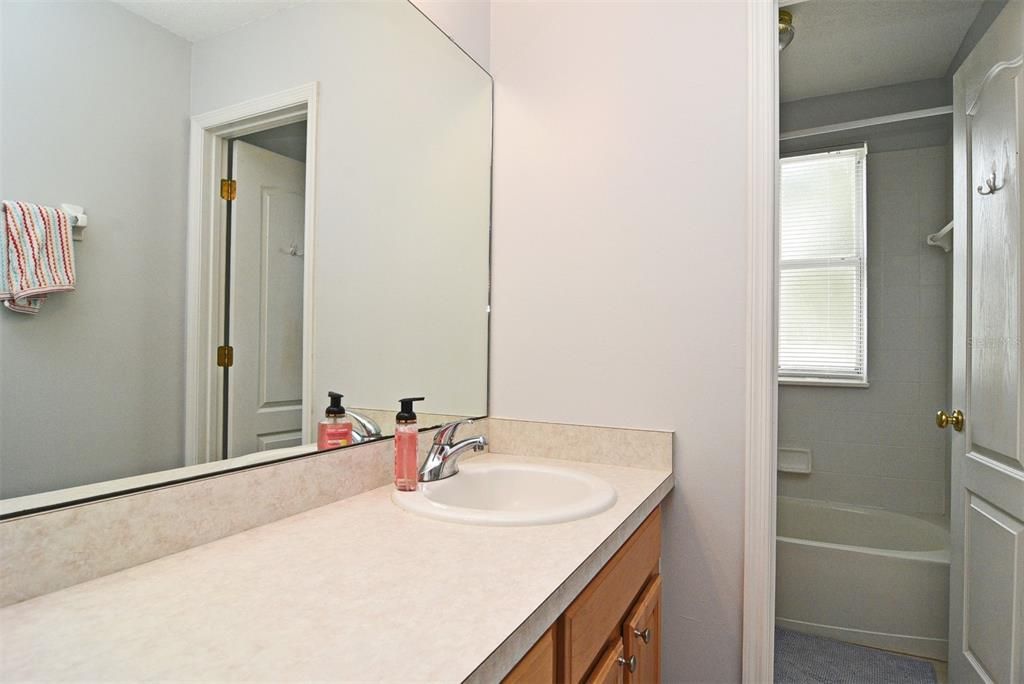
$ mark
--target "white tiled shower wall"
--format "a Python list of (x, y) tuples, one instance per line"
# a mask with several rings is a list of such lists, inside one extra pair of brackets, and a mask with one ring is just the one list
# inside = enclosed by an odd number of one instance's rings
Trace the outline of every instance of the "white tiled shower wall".
[(951, 149), (950, 145), (871, 154), (869, 149), (867, 166), (868, 240), (868, 388), (779, 386), (779, 446), (812, 449), (814, 466), (811, 475), (779, 473), (779, 494), (863, 505), (910, 513), (942, 514), (948, 512), (949, 434), (934, 427), (934, 413), (949, 404), (951, 255), (925, 244), (925, 237), (951, 220)]

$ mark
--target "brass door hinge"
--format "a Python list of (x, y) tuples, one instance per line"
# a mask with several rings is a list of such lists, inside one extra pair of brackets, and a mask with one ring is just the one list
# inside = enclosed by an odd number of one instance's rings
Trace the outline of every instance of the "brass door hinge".
[(233, 347), (229, 346), (219, 346), (217, 349), (217, 363), (218, 367), (223, 367), (228, 368), (233, 366)]
[(220, 197), (225, 200), (230, 201), (236, 200), (237, 196), (237, 181), (232, 179), (221, 179), (220, 184)]

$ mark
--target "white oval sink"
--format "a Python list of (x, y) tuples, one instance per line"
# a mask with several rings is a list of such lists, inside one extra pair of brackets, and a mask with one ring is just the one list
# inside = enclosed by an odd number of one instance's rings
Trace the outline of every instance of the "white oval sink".
[(537, 464), (515, 463), (462, 463), (458, 474), (437, 482), (421, 483), (415, 492), (393, 491), (392, 499), (399, 506), (411, 512), (435, 519), (467, 524), (505, 526), (550, 524), (586, 518), (608, 509), (615, 503), (617, 496), (613, 487), (606, 481), (589, 474), (565, 468)]

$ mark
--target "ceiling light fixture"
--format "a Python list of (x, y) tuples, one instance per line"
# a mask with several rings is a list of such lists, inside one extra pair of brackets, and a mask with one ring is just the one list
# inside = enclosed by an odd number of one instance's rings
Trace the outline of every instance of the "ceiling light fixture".
[(795, 35), (795, 31), (793, 25), (791, 12), (784, 10), (779, 10), (779, 50), (782, 51), (791, 43)]

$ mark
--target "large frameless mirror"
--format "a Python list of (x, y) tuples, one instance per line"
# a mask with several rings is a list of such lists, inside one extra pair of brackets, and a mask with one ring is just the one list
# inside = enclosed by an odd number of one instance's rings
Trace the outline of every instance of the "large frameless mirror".
[(215, 2), (98, 2), (5, 2), (0, 5), (0, 192), (5, 203), (0, 279), (0, 493), (3, 515), (316, 451), (316, 423), (324, 417), (329, 391), (342, 392), (357, 442), (388, 437), (400, 397), (424, 396), (417, 408), (421, 426), (487, 413), (492, 82), (489, 75), (409, 2), (234, 3), (223, 13)]

